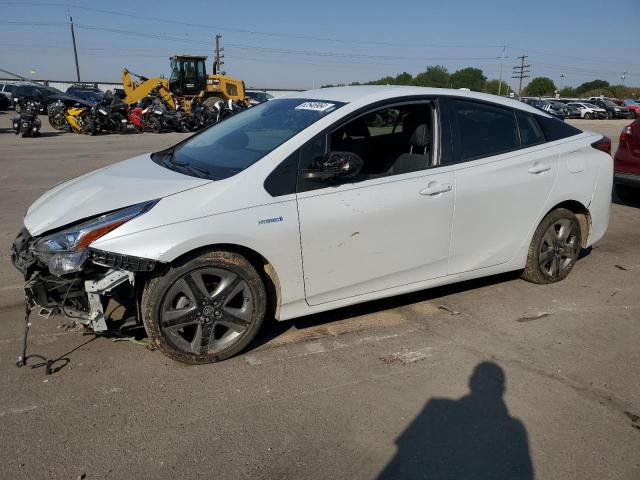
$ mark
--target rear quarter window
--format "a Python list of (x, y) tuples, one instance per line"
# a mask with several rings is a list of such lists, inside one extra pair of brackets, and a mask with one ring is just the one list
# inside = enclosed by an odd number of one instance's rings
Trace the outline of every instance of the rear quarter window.
[(558, 119), (539, 115), (535, 115), (536, 119), (543, 131), (547, 141), (554, 141), (566, 138), (580, 134), (582, 131)]
[(520, 111), (516, 111), (516, 117), (520, 134), (521, 146), (526, 147), (537, 145), (545, 142), (545, 136), (542, 129), (531, 113)]

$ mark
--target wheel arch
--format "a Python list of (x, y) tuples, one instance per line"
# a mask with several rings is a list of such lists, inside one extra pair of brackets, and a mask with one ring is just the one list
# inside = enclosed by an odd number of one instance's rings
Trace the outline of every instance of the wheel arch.
[(551, 212), (556, 209), (563, 208), (568, 210), (575, 214), (579, 222), (581, 231), (582, 247), (585, 248), (588, 244), (591, 231), (591, 215), (587, 207), (580, 202), (575, 200), (566, 200), (557, 204), (548, 210), (542, 218), (544, 218)]
[(277, 272), (270, 261), (260, 253), (253, 249), (242, 245), (230, 243), (220, 243), (201, 246), (183, 253), (169, 263), (178, 263), (186, 257), (195, 257), (210, 251), (227, 251), (239, 254), (246, 258), (256, 270), (259, 274), (264, 282), (267, 293), (267, 310), (278, 319), (281, 302), (281, 286)]

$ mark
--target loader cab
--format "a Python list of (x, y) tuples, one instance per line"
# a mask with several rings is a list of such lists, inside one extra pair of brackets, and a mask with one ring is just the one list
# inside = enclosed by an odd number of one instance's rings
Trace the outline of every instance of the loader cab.
[(206, 86), (207, 75), (206, 74), (205, 64), (206, 56), (174, 56), (170, 58), (171, 64), (171, 74), (169, 84), (170, 91), (178, 95), (195, 95), (202, 91)]

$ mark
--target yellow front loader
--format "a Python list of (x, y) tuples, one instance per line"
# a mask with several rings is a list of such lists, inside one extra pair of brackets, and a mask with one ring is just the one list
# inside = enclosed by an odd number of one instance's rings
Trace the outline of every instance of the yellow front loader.
[(188, 109), (191, 99), (197, 96), (204, 97), (204, 104), (210, 107), (220, 100), (233, 100), (246, 102), (244, 81), (221, 74), (213, 74), (207, 75), (205, 67), (206, 56), (177, 55), (171, 57), (171, 75), (169, 79), (162, 77), (149, 78), (135, 74), (124, 68), (122, 72), (122, 80), (124, 91), (126, 95), (124, 102), (130, 105), (138, 102), (146, 96), (155, 91), (171, 108), (175, 108), (177, 100), (181, 100)]

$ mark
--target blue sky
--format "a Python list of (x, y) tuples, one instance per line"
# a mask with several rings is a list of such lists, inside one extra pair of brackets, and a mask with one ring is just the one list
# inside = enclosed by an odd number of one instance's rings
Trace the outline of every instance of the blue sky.
[[(312, 88), (323, 84), (370, 80), (405, 71), (415, 74), (434, 64), (444, 65), (451, 71), (468, 66), (481, 68), (489, 79), (499, 77), (502, 44), (506, 46), (502, 77), (515, 86), (510, 73), (518, 55), (527, 54), (532, 76), (550, 76), (558, 86), (574, 85), (596, 78), (619, 84), (621, 72), (628, 72), (625, 85), (640, 85), (640, 0), (616, 0), (605, 5), (601, 0), (543, 0), (520, 2), (459, 0), (439, 1), (280, 1), (265, 2), (155, 1), (89, 0), (75, 3), (34, 1), (12, 2), (0, 0), (0, 68), (35, 78), (70, 80), (76, 77), (68, 21), (67, 6), (75, 21), (82, 80), (118, 81), (122, 67), (149, 76), (169, 73), (168, 56), (177, 53), (212, 55), (215, 32), (221, 33), (226, 58), (224, 68), (228, 74), (244, 79), (248, 86), (269, 88)], [(232, 5), (231, 11), (221, 11), (223, 5)], [(134, 15), (169, 21), (128, 17)], [(33, 25), (10, 22), (41, 23)]]

